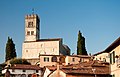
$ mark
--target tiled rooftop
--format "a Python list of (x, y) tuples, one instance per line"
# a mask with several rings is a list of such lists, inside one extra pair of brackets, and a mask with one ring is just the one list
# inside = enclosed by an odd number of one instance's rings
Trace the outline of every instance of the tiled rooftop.
[(16, 64), (12, 66), (11, 65), (10, 69), (20, 69), (33, 70), (39, 70), (42, 69), (38, 66), (34, 65), (26, 65), (20, 64)]
[[(61, 70), (67, 74), (95, 74), (93, 73), (101, 75), (100, 74), (102, 75), (103, 74), (109, 74), (109, 63), (102, 62), (98, 61), (91, 61), (89, 62), (84, 62), (77, 64), (72, 64), (65, 66), (61, 66), (60, 64), (59, 68), (60, 66), (60, 70)], [(54, 71), (58, 68), (55, 66), (50, 66), (46, 68), (51, 69), (49, 70)]]

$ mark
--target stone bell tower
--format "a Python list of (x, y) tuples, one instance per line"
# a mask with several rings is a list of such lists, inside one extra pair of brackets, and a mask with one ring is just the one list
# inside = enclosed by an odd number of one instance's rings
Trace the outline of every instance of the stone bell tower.
[(39, 31), (40, 33), (39, 29), (40, 31), (39, 26), (39, 22), (40, 22), (39, 18), (37, 14), (33, 14), (31, 15), (26, 15), (25, 18), (25, 41), (35, 41), (39, 40)]

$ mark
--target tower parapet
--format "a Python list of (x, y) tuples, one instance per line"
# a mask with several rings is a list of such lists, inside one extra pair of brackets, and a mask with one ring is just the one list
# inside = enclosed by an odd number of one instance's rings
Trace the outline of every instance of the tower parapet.
[(39, 40), (39, 34), (40, 30), (39, 32), (40, 28), (39, 30), (39, 24), (40, 20), (37, 14), (34, 14), (30, 15), (26, 15), (25, 18), (25, 41), (35, 41)]

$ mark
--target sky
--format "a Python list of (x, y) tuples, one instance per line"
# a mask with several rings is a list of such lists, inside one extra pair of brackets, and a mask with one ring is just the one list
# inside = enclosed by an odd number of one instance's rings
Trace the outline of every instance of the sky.
[(80, 30), (82, 34), (85, 38), (86, 49), (88, 53), (92, 53), (93, 54), (104, 50), (119, 37), (120, 33), (120, 0), (0, 0), (0, 63), (3, 63), (5, 60), (5, 49), (8, 38), (8, 36), (12, 38), (15, 44), (16, 52), (19, 59), (22, 55), (22, 44), (24, 41), (24, 33), (25, 19), (25, 15), (30, 14), (32, 14), (32, 10), (34, 7), (34, 12), (36, 15), (37, 13), (40, 18), (40, 39), (55, 38), (63, 38), (63, 43), (69, 46), (71, 50), (71, 53), (75, 53), (76, 55), (77, 45), (78, 31)]

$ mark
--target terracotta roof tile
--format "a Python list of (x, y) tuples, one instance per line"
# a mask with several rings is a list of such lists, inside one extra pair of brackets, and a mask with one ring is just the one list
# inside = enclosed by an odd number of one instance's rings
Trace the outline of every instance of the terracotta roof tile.
[(56, 66), (46, 66), (50, 71), (54, 71), (58, 68)]
[(38, 66), (34, 65), (26, 65), (20, 64), (16, 64), (12, 66), (11, 65), (10, 69), (21, 69), (34, 70), (39, 70), (42, 69)]
[[(88, 62), (84, 62), (77, 64), (72, 64), (64, 66), (60, 66), (60, 70), (61, 70), (67, 74), (95, 74), (93, 73), (98, 74), (109, 74), (109, 63), (102, 62), (98, 61), (92, 61)], [(52, 67), (54, 66), (50, 66), (47, 68), (54, 71), (58, 68), (56, 66)], [(96, 70), (93, 70), (94, 69)]]

